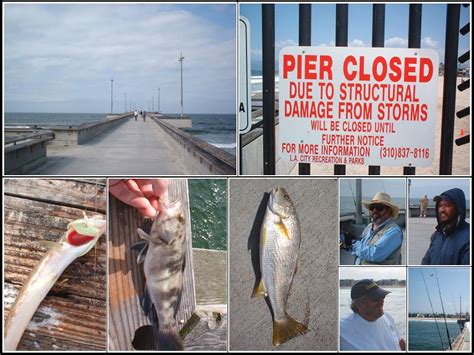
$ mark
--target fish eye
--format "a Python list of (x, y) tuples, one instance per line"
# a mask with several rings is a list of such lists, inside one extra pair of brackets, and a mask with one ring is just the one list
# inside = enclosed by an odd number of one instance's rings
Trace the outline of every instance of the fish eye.
[(284, 194), (284, 196), (283, 197), (288, 200), (289, 199), (289, 195), (288, 194)]

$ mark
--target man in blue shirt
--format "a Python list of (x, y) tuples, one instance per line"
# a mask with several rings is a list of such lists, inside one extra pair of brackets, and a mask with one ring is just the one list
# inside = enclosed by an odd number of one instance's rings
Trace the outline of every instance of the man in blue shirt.
[(453, 188), (434, 198), (436, 205), (436, 215), (438, 224), (435, 231), (431, 237), (430, 246), (422, 260), (422, 265), (469, 265), (470, 261), (470, 224), (465, 221), (466, 211), (466, 202), (464, 193), (461, 189)]
[(392, 220), (398, 216), (399, 211), (399, 207), (391, 201), (390, 196), (386, 193), (378, 191), (371, 201), (361, 201), (368, 210), (372, 221), (361, 234), (361, 240), (356, 241), (352, 247), (352, 254), (356, 256), (354, 264), (359, 265), (377, 264), (378, 265), (401, 265), (401, 247), (403, 240), (403, 234), (401, 228)]

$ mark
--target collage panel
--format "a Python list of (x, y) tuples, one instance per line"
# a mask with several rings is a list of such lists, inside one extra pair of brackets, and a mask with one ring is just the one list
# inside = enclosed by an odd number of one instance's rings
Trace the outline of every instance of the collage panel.
[(340, 265), (407, 265), (406, 250), (407, 241), (406, 194), (406, 179), (402, 178), (393, 179), (383, 178), (349, 179), (340, 177), (340, 234), (339, 238), (340, 252)]
[(191, 350), (219, 351), (227, 349), (227, 180), (223, 179), (109, 179), (110, 226), (109, 245), (109, 351), (154, 350)]
[(339, 268), (340, 286), (340, 303), (339, 307), (340, 327), (340, 335), (339, 350), (344, 351), (406, 351), (406, 268), (389, 266), (381, 268), (367, 266), (363, 267), (344, 267)]
[(467, 267), (408, 267), (408, 351), (455, 351), (470, 352), (470, 339), (471, 335), (470, 322), (470, 313), (472, 296), (471, 279), (471, 269)]
[(200, 4), (179, 3), (11, 3), (2, 3), (4, 18), (4, 100), (3, 131), (5, 138), (4, 175), (93, 175), (97, 176), (164, 175), (182, 176), (199, 175), (236, 175), (236, 3)]
[(336, 179), (230, 179), (229, 203), (230, 225), (229, 235), (230, 265), (229, 293), (230, 351), (253, 351), (270, 350), (293, 351), (301, 350), (316, 351), (337, 351), (337, 276), (338, 270), (335, 237), (337, 233), (337, 195), (338, 185)]
[(107, 304), (106, 210), (106, 179), (51, 179), (3, 179), (4, 217), (3, 251), (4, 351), (106, 351)]
[(408, 182), (409, 206), (409, 265), (470, 265), (470, 241), (471, 237), (470, 228), (470, 180), (461, 178), (445, 178), (441, 179), (411, 178)]

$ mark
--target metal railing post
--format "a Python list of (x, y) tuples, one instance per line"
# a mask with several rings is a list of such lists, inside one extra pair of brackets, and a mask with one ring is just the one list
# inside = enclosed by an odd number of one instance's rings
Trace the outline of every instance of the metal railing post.
[(275, 175), (275, 115), (275, 12), (273, 4), (262, 4), (262, 39), (263, 75), (263, 143), (264, 175)]
[[(299, 46), (311, 46), (311, 4), (299, 4)], [(310, 171), (311, 163), (299, 163), (298, 169), (299, 171), (299, 175), (310, 175)]]
[(442, 121), (441, 135), (440, 164), (439, 175), (452, 175), (452, 169), (454, 132), (456, 91), (458, 48), (460, 13), (460, 4), (447, 4), (445, 48), (444, 71), (443, 94)]
[[(348, 4), (336, 4), (336, 46), (341, 47), (347, 47), (348, 43)], [(346, 166), (344, 165), (334, 164), (334, 175), (346, 175)]]

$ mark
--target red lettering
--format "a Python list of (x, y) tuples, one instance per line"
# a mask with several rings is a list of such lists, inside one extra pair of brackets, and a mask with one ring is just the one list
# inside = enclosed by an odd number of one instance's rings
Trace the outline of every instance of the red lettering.
[(356, 65), (357, 63), (357, 61), (355, 57), (351, 55), (345, 58), (343, 65), (343, 72), (346, 79), (351, 81), (355, 79), (358, 71), (354, 70), (350, 73), (349, 72), (348, 66), (349, 64)]
[(369, 81), (370, 79), (370, 75), (364, 72), (365, 66), (365, 57), (360, 57), (361, 61), (360, 62), (360, 71), (359, 80), (362, 81)]
[[(373, 65), (373, 71), (374, 79), (377, 81), (382, 81), (385, 79), (387, 72), (387, 64), (384, 57), (379, 56), (375, 58)], [(382, 66), (382, 71), (380, 75), (378, 72), (378, 67), (380, 63)]]
[(288, 73), (289, 71), (293, 71), (295, 68), (295, 57), (291, 55), (285, 54), (283, 57), (283, 78), (286, 79), (288, 78)]
[[(430, 81), (433, 75), (433, 65), (432, 61), (428, 58), (420, 58), (420, 66), (419, 81), (422, 82), (426, 82)], [(425, 72), (425, 67), (426, 67), (428, 71), (426, 75), (424, 74)]]
[(415, 70), (416, 70), (415, 66), (417, 61), (417, 57), (407, 57), (406, 59), (405, 57), (404, 70), (404, 81), (407, 82), (416, 82), (416, 77)]
[(392, 57), (390, 61), (390, 70), (392, 71), (389, 75), (390, 80), (397, 82), (401, 79), (402, 74), (400, 66), (401, 64), (401, 58), (399, 57)]

